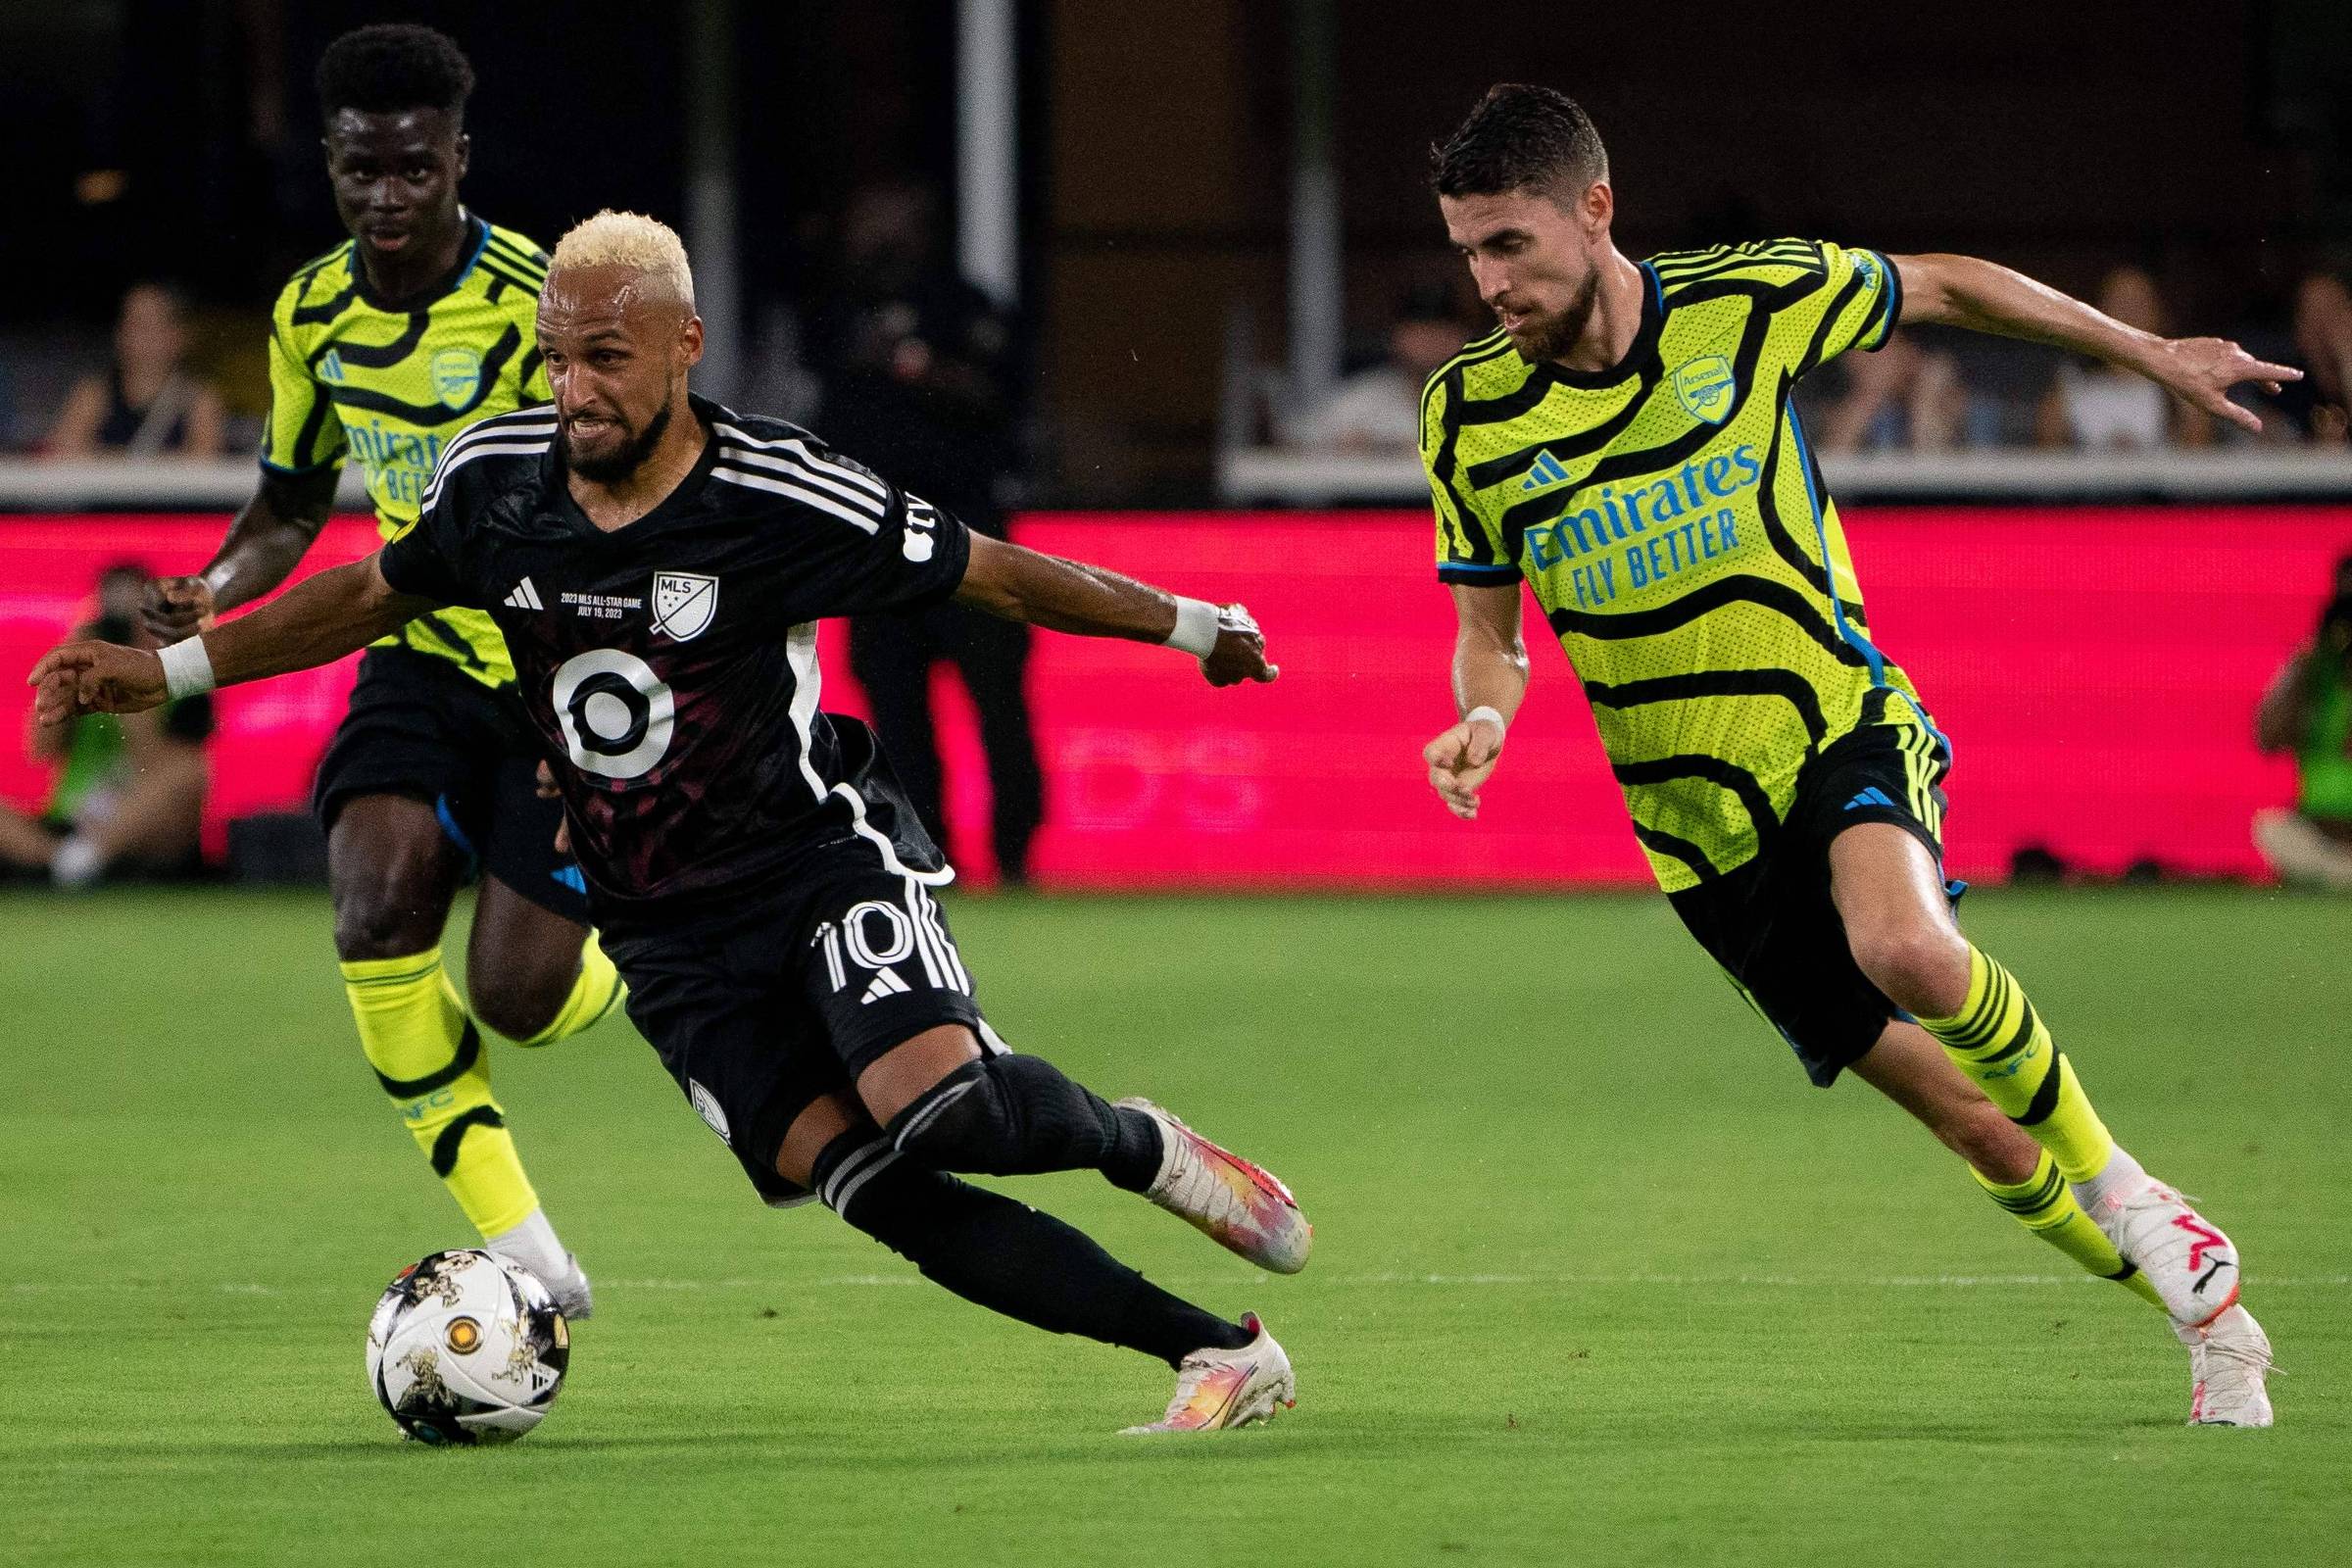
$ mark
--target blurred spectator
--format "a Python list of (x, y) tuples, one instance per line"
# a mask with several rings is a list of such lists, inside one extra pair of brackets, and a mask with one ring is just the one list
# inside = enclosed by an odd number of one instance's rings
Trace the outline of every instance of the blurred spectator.
[[(2214, 433), (2210, 416), (2177, 400), (2151, 380), (2111, 366), (2070, 358), (2059, 366), (2054, 382), (2040, 404), (2035, 426), (2036, 445), (2089, 450), (2151, 449), (2168, 445), (2200, 446), (2210, 444)], [(2120, 266), (2106, 273), (2093, 300), (2099, 311), (2127, 324), (2160, 336), (2170, 336), (2168, 316), (2153, 278), (2139, 267)]]
[[(107, 874), (186, 875), (199, 869), (199, 827), (209, 775), (203, 747), (214, 726), (210, 699), (199, 695), (139, 714), (84, 716), (32, 733), (27, 747), (35, 758), (60, 767), (57, 781), (43, 814), (33, 819), (0, 803), (0, 864), (47, 875), (61, 887), (85, 887)], [(139, 624), (138, 612), (151, 576), (142, 566), (127, 564), (111, 566), (99, 576), (99, 613), (72, 635), (149, 649), (157, 646)]]
[(2264, 753), (2292, 752), (2296, 759), (2298, 785), (2295, 808), (2260, 810), (2252, 823), (2256, 846), (2283, 881), (2316, 884), (2337, 890), (2352, 889), (2352, 554), (2335, 564), (2333, 595), (2323, 611), (2316, 634), (2279, 670), (2263, 697), (2256, 718), (2256, 743)]
[(1433, 284), (1416, 287), (1404, 295), (1389, 329), (1386, 361), (1344, 380), (1324, 402), (1302, 415), (1291, 436), (1296, 445), (1329, 451), (1418, 453), (1420, 441), (1420, 398), (1428, 378), (1462, 347), (1466, 334), (1449, 288)]
[(2352, 409), (2352, 292), (2337, 275), (2317, 271), (2303, 279), (2297, 290), (2293, 319), (2296, 358), (2308, 373), (2304, 382), (2286, 392), (2302, 394), (2299, 423), (2313, 441), (2340, 443), (2347, 439), (2347, 409)]
[[(844, 220), (841, 267), (834, 296), (813, 316), (807, 347), (823, 385), (815, 428), (830, 444), (984, 533), (1004, 538), (1007, 496), (1018, 476), (1021, 366), (1016, 324), (1007, 313), (960, 276), (941, 249), (934, 195), (918, 186), (887, 183), (854, 194)], [(1043, 818), (1043, 788), (1024, 684), (1029, 628), (951, 603), (906, 613), (857, 617), (851, 627), (851, 667), (869, 698), (879, 738), (918, 814), (935, 839), (946, 846), (941, 766), (933, 731), (930, 675), (942, 661), (958, 668), (978, 710), (993, 794), (992, 839), (1000, 874), (1009, 884), (1027, 880), (1029, 845)]]
[(1914, 333), (1899, 331), (1876, 353), (1847, 354), (1839, 363), (1845, 373), (1845, 391), (1826, 410), (1819, 444), (1823, 450), (1840, 453), (1884, 449), (1941, 451), (1958, 445), (1969, 415), (1968, 397), (1951, 355), (1923, 347)]
[(114, 366), (106, 374), (86, 376), (74, 387), (43, 447), (45, 455), (58, 458), (180, 456), (213, 459), (223, 451), (224, 407), (217, 390), (182, 368), (188, 341), (182, 298), (167, 284), (148, 282), (134, 285), (123, 295), (114, 334)]

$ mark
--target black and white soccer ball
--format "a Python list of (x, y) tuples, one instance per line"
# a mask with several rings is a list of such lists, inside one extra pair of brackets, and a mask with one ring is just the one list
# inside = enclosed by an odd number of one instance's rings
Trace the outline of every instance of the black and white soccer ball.
[(455, 1250), (429, 1254), (395, 1277), (375, 1306), (368, 1332), (367, 1373), (374, 1395), (408, 1438), (436, 1446), (511, 1443), (538, 1425), (563, 1386), (568, 1359), (568, 1323), (542, 1283), (527, 1270), (482, 1250)]

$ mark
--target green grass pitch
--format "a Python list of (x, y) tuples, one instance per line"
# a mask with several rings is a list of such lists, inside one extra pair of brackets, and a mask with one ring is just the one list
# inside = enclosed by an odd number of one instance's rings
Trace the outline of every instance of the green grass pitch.
[(471, 1235), (396, 1122), (357, 1052), (331, 962), (321, 895), (0, 893), (0, 1563), (655, 1562), (2111, 1564), (2352, 1562), (2352, 1261), (2346, 1242), (2352, 905), (2242, 890), (1975, 894), (1971, 930), (2023, 977), (2124, 1141), (2234, 1231), (2282, 1364), (2273, 1432), (2185, 1430), (2186, 1360), (2154, 1312), (2016, 1231), (1929, 1139), (1857, 1084), (1816, 1094), (1653, 898), (950, 901), (958, 936), (999, 1027), (1107, 1094), (1146, 1092), (1284, 1174), (1319, 1225), (1315, 1260), (1298, 1279), (1262, 1279), (1175, 1221), (1089, 1177), (1003, 1184), (1083, 1225), (1129, 1261), (1222, 1312), (1260, 1308), (1297, 1358), (1301, 1403), (1270, 1427), (1195, 1442), (1115, 1438), (1165, 1399), (1167, 1374), (1133, 1354), (1036, 1333), (953, 1299), (822, 1211), (767, 1212), (625, 1023), (539, 1053), (500, 1049), (496, 1083), (550, 1211), (597, 1279), (599, 1315), (577, 1331), (570, 1384), (539, 1432), (505, 1450), (434, 1451), (399, 1443), (361, 1377), (365, 1317), (396, 1266)]

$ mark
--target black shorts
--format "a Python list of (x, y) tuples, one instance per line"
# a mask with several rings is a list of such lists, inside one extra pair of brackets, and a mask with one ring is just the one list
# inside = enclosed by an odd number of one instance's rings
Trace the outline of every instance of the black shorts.
[(779, 1207), (810, 1196), (776, 1173), (775, 1163), (786, 1132), (800, 1112), (824, 1094), (851, 1091), (858, 1074), (888, 1050), (933, 1027), (956, 1022), (972, 1029), (987, 1051), (1004, 1049), (977, 1009), (972, 984), (930, 889), (912, 876), (887, 871), (869, 843), (852, 840), (817, 853), (789, 879), (745, 908), (724, 914), (660, 922), (616, 919), (604, 924), (601, 940), (629, 987), (626, 1010), (705, 1122), (731, 1150), (763, 1199)]
[[(1940, 828), (1950, 755), (1939, 734), (1913, 726), (1882, 724), (1863, 727), (1831, 744), (1800, 775), (1796, 798), (1778, 837), (1754, 858), (1722, 876), (1669, 897), (1675, 910), (1759, 1014), (1783, 1036), (1815, 1085), (1826, 1087), (1873, 1046), (1890, 1021), (1912, 1021), (1859, 970), (1831, 894), (1829, 848), (1846, 827), (1877, 821), (1893, 823), (1919, 839), (1941, 865)], [(1956, 902), (1965, 884), (1946, 882), (1946, 895)]]
[(330, 831), (343, 805), (360, 796), (388, 793), (432, 805), (449, 839), (468, 857), (473, 872), (486, 871), (531, 902), (569, 920), (590, 923), (584, 886), (578, 866), (553, 847), (563, 806), (537, 795), (536, 768), (544, 751), (514, 692), (487, 688), (445, 660), (400, 648), (377, 648), (364, 655), (348, 711), (319, 764), (312, 797), (320, 825)]

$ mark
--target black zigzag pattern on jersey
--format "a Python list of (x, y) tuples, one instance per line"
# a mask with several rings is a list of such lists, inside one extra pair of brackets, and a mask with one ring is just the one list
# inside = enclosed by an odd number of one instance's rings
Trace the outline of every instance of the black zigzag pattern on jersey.
[(1654, 785), (1681, 778), (1696, 778), (1718, 786), (1738, 797), (1749, 816), (1759, 840), (1768, 839), (1779, 825), (1779, 818), (1760, 783), (1750, 771), (1725, 760), (1701, 754), (1683, 754), (1638, 762), (1613, 764), (1612, 773), (1623, 786)]
[[(322, 462), (317, 455), (317, 445), (325, 426), (329, 405), (325, 399), (313, 398), (307, 411), (302, 424), (294, 439), (292, 450), (296, 468), (316, 467)], [(274, 400), (269, 418), (273, 422), (277, 416)], [(265, 441), (265, 453), (269, 449)]]
[(1858, 270), (1851, 274), (1834, 298), (1809, 341), (1807, 348), (1789, 374), (1793, 378), (1800, 378), (1818, 366), (1823, 358), (1829, 336), (1864, 286), (1864, 278)]
[[(332, 321), (347, 312), (358, 299), (359, 283), (356, 269), (352, 276), (338, 292), (317, 305), (299, 304), (291, 314), (291, 324), (298, 326), (324, 324)], [(307, 299), (309, 273), (303, 291), (298, 298)]]
[(1697, 251), (1672, 253), (1651, 257), (1649, 265), (1662, 283), (1672, 279), (1687, 279), (1729, 269), (1760, 265), (1796, 265), (1823, 268), (1824, 256), (1817, 242), (1798, 237), (1711, 246)]
[(484, 255), (504, 260), (517, 270), (546, 272), (551, 259), (543, 252), (494, 230), (489, 235), (484, 248)]
[(472, 397), (465, 405), (453, 408), (444, 404), (413, 404), (375, 390), (343, 384), (329, 384), (328, 396), (338, 405), (383, 414), (417, 424), (437, 425), (473, 411), (489, 396), (496, 384), (499, 372), (521, 345), (520, 329), (510, 321), (496, 343), (483, 355), (481, 368)]
[(1711, 860), (1699, 847), (1690, 841), (1644, 824), (1638, 817), (1631, 820), (1638, 842), (1650, 851), (1679, 860), (1703, 882), (1719, 874)]
[(528, 399), (528, 390), (531, 380), (540, 372), (544, 357), (535, 342), (524, 354), (517, 370), (517, 396)]
[(389, 343), (375, 345), (329, 338), (309, 356), (308, 365), (315, 371), (328, 353), (335, 353), (344, 366), (366, 368), (388, 368), (403, 363), (416, 351), (430, 325), (430, 312), (429, 308), (411, 311), (400, 335)]
[(1427, 399), (1442, 386), (1445, 396), (1442, 439), (1431, 465), (1432, 475), (1445, 487), (1452, 505), (1454, 516), (1442, 517), (1453, 539), (1449, 554), (1457, 564), (1495, 565), (1495, 554), (1483, 529), (1463, 522), (1476, 517), (1457, 479), (1457, 444), (1461, 423), (1460, 413), (1464, 399), (1464, 371), (1472, 365), (1485, 363), (1511, 351), (1506, 344), (1457, 357), (1424, 391), (1424, 416), (1426, 419)]
[[(1481, 489), (1509, 478), (1522, 475), (1544, 450), (1565, 465), (1605, 448), (1639, 416), (1663, 376), (1662, 360), (1651, 354), (1639, 368), (1627, 403), (1599, 424), (1567, 436), (1538, 442), (1499, 457), (1472, 465), (1466, 472), (1473, 489)], [(1557, 498), (1564, 501), (1568, 492), (1561, 492)]]
[(545, 273), (543, 270), (527, 269), (487, 252), (476, 263), (493, 279), (503, 281), (535, 296), (545, 283)]
[(1651, 704), (1719, 697), (1767, 696), (1784, 699), (1795, 709), (1816, 748), (1827, 739), (1827, 724), (1816, 691), (1802, 676), (1784, 668), (1707, 670), (1617, 683), (1587, 680), (1582, 685), (1591, 703), (1621, 710)]
[[(1564, 485), (1507, 508), (1500, 518), (1504, 543), (1513, 560), (1518, 559), (1526, 529), (1550, 521), (1566, 511), (1576, 496), (1591, 488), (1633, 474), (1647, 474), (1679, 466), (1699, 452), (1717, 435), (1721, 426), (1737, 418), (1753, 392), (1755, 369), (1770, 332), (1770, 314), (1760, 309), (1750, 311), (1733, 359), (1736, 402), (1718, 424), (1692, 419), (1690, 428), (1663, 444), (1635, 452), (1613, 454), (1601, 460), (1573, 485)], [(1644, 371), (1649, 380), (1633, 407), (1645, 406), (1662, 374), (1662, 368)], [(1531, 447), (1523, 457), (1531, 463), (1536, 449)], [(1562, 456), (1563, 446), (1553, 446), (1554, 456)]]
[(1563, 607), (1550, 612), (1546, 619), (1557, 636), (1577, 635), (1604, 641), (1654, 635), (1679, 628), (1725, 605), (1745, 601), (1784, 615), (1838, 662), (1859, 667), (1867, 666), (1865, 654), (1845, 641), (1797, 591), (1784, 584), (1748, 574), (1738, 574), (1716, 579), (1650, 610), (1621, 612), (1581, 612)]
[(1782, 519), (1777, 489), (1784, 450), (1790, 445), (1788, 400), (1792, 381), (1784, 371), (1775, 397), (1781, 410), (1767, 450), (1757, 489), (1758, 507), (1767, 539), (1776, 554), (1818, 592), (1829, 598), (1834, 592), (1826, 564), (1808, 552)]

